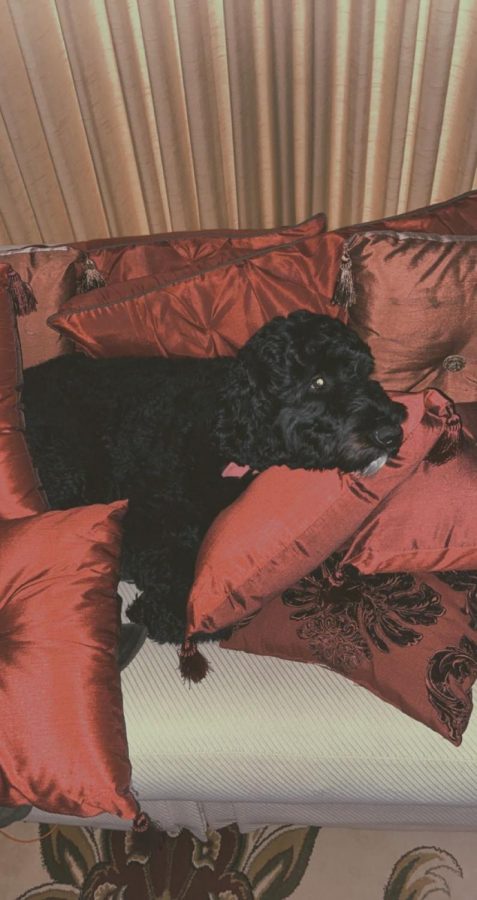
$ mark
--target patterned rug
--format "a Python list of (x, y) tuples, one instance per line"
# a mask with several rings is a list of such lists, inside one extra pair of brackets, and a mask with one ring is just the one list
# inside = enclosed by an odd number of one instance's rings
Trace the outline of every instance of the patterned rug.
[(233, 826), (210, 833), (206, 843), (185, 832), (174, 838), (153, 830), (145, 834), (60, 826), (50, 834), (47, 826), (18, 823), (5, 831), (18, 842), (0, 836), (0, 880), (2, 900), (286, 900), (318, 900), (466, 900), (476, 899), (477, 870), (476, 835), (469, 833), (387, 832), (269, 826), (244, 836)]

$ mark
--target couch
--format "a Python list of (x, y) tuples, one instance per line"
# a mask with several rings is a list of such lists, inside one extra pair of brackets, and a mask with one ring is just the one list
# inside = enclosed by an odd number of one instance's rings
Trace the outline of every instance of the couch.
[[(175, 833), (185, 826), (202, 839), (207, 831), (236, 821), (244, 832), (267, 823), (369, 828), (477, 829), (477, 791), (474, 774), (477, 757), (477, 718), (471, 716), (462, 746), (457, 748), (431, 729), (328, 666), (251, 653), (214, 644), (206, 646), (212, 672), (201, 684), (185, 687), (178, 674), (177, 647), (147, 642), (120, 676), (134, 790), (143, 810), (161, 827)], [(110, 289), (115, 309), (133, 296), (144, 313), (152, 291), (163, 290), (162, 325), (169, 335), (174, 332), (174, 317), (168, 316), (164, 298), (171, 298), (180, 280), (193, 277), (195, 291), (182, 302), (180, 320), (184, 327), (173, 336), (173, 353), (233, 353), (245, 335), (226, 314), (232, 275), (241, 298), (241, 269), (255, 267), (267, 285), (246, 326), (252, 331), (273, 314), (286, 310), (292, 287), (296, 306), (314, 308), (315, 296), (331, 315), (348, 315), (352, 304), (332, 303), (339, 273), (355, 231), (409, 233), (477, 236), (477, 192), (387, 220), (347, 228), (330, 235), (324, 263), (318, 253), (323, 221), (296, 232), (217, 232), (125, 238), (85, 242), (67, 247), (3, 248), (2, 253), (36, 294), (36, 309), (18, 321), (25, 366), (61, 353), (85, 349), (79, 331), (57, 333), (45, 324), (48, 317), (74, 301)], [(128, 820), (106, 814), (82, 818), (32, 809), (28, 821), (63, 822), (113, 828), (130, 828)], [(117, 352), (128, 352), (133, 329), (113, 334)], [(220, 271), (213, 296), (204, 299), (208, 272)], [(134, 585), (120, 583), (123, 611), (134, 596)], [(267, 258), (272, 243), (275, 253), (286, 247), (277, 273)], [(410, 386), (415, 391), (434, 385), (449, 389), (427, 373), (427, 381)], [(472, 413), (472, 391), (467, 387), (459, 398)], [(200, 295), (204, 301), (200, 311), (191, 323), (190, 308)], [(447, 347), (446, 358), (461, 356), (459, 347)], [(47, 256), (59, 271), (52, 275), (43, 263)], [(152, 256), (162, 247), (162, 270)], [(297, 255), (307, 263), (300, 272)]]

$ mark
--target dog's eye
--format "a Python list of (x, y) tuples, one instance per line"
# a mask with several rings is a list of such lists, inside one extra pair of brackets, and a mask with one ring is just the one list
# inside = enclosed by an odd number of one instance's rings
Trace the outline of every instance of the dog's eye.
[(325, 385), (325, 379), (320, 375), (316, 375), (312, 380), (310, 384), (310, 389), (313, 391), (320, 391)]

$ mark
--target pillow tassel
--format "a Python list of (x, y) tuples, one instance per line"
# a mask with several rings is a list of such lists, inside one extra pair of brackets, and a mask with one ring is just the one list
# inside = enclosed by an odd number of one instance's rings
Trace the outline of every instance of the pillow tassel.
[(23, 281), (19, 274), (12, 269), (8, 274), (8, 285), (7, 289), (12, 302), (15, 313), (18, 316), (27, 315), (37, 309), (37, 302), (34, 294), (30, 286), (27, 282)]
[(448, 415), (444, 430), (427, 456), (426, 461), (433, 465), (441, 465), (456, 457), (462, 448), (462, 424), (460, 416), (449, 406)]
[(340, 267), (336, 285), (332, 301), (332, 305), (337, 305), (347, 310), (356, 303), (356, 296), (353, 279), (352, 270), (352, 260), (348, 248), (345, 248), (341, 258)]
[(98, 288), (106, 286), (106, 282), (94, 263), (88, 255), (85, 253), (82, 260), (83, 264), (83, 270), (78, 285), (78, 293), (86, 293)]
[(133, 831), (139, 833), (143, 833), (149, 830), (151, 825), (151, 821), (149, 815), (140, 809), (133, 821)]
[(179, 667), (181, 675), (184, 681), (190, 683), (198, 683), (204, 679), (208, 673), (210, 667), (208, 661), (200, 652), (195, 641), (188, 638), (182, 644), (179, 654)]

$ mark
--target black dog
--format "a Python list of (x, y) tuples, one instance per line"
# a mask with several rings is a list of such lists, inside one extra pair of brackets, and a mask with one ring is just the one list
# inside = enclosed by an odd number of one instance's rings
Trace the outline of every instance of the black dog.
[(403, 406), (390, 400), (378, 383), (370, 379), (374, 364), (367, 346), (347, 326), (329, 317), (301, 311), (275, 319), (260, 329), (234, 358), (200, 359), (131, 358), (94, 360), (75, 353), (25, 371), (23, 395), (27, 440), (51, 507), (60, 508), (127, 498), (121, 577), (134, 582), (143, 593), (128, 610), (130, 620), (145, 624), (150, 637), (160, 642), (183, 640), (187, 596), (193, 579), (195, 558), (202, 539), (213, 518), (243, 490), (253, 475), (240, 479), (221, 476), (230, 461), (260, 471), (272, 465), (318, 469), (334, 468), (371, 474), (398, 452), (402, 437)]

